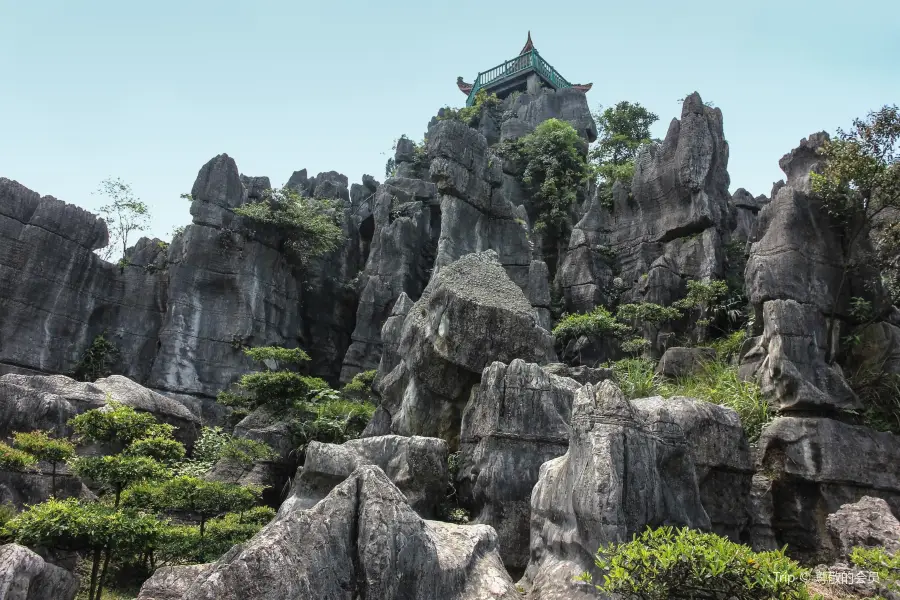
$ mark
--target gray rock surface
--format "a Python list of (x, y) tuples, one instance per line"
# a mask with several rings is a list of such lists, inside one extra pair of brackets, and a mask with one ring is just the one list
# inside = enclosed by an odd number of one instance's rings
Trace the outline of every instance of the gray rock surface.
[(856, 503), (844, 505), (836, 512), (827, 516), (826, 525), (834, 549), (839, 559), (848, 560), (854, 547), (880, 547), (889, 553), (900, 552), (900, 521), (892, 514), (890, 506), (883, 499), (865, 496)]
[(775, 543), (779, 547), (789, 544), (796, 556), (828, 560), (830, 552), (830, 536), (826, 528), (826, 518), (846, 504), (858, 502), (864, 495), (884, 499), (896, 515), (900, 512), (900, 436), (876, 432), (866, 427), (851, 425), (827, 418), (780, 417), (765, 428), (759, 441), (755, 469), (769, 478), (771, 500), (758, 503), (758, 519), (771, 527)]
[(594, 142), (597, 137), (597, 129), (584, 92), (571, 88), (556, 90), (544, 88), (534, 93), (523, 93), (505, 103), (504, 108), (511, 113), (500, 125), (500, 140), (515, 139), (532, 132), (539, 124), (551, 118), (555, 118), (568, 122), (586, 142)]
[(79, 382), (63, 375), (35, 376), (9, 374), (0, 376), (0, 437), (7, 437), (18, 431), (48, 430), (63, 438), (72, 432), (66, 422), (72, 417), (83, 412), (106, 405), (108, 397), (138, 410), (151, 413), (160, 421), (176, 426), (175, 437), (190, 449), (199, 432), (199, 419), (182, 404), (142, 386), (124, 377), (116, 375), (100, 379), (93, 383)]
[(549, 374), (538, 365), (517, 359), (507, 365), (497, 361), (486, 368), (463, 413), (460, 437), (460, 453), (456, 489), (460, 504), (469, 509), (474, 523), (490, 525), (498, 532), (501, 558), (510, 569), (524, 569), (528, 561), (529, 551), (531, 494), (543, 463), (564, 454), (569, 444), (569, 423), (574, 395), (580, 384), (574, 380)]
[(212, 571), (213, 564), (199, 564), (201, 565), (178, 566), (168, 566), (157, 569), (150, 578), (145, 581), (140, 590), (139, 600), (182, 600), (189, 587), (197, 579), (207, 575)]
[(702, 504), (697, 474), (691, 450), (685, 434), (665, 402), (645, 412), (632, 405), (612, 382), (606, 381), (597, 386), (585, 385), (575, 394), (569, 448), (565, 455), (544, 463), (531, 500), (531, 557), (522, 584), (534, 599), (557, 600), (591, 597), (573, 578), (586, 571), (596, 574), (592, 556), (605, 543), (626, 540), (646, 527), (670, 524), (710, 529), (710, 520)]
[(657, 365), (655, 372), (659, 375), (676, 379), (698, 374), (703, 372), (704, 366), (716, 358), (716, 352), (713, 348), (695, 347), (670, 347), (664, 352)]
[(685, 98), (680, 119), (673, 119), (663, 142), (644, 147), (636, 158), (635, 174), (629, 188), (621, 185), (613, 186), (611, 206), (603, 206), (600, 198), (595, 196), (576, 225), (556, 275), (555, 286), (561, 291), (566, 312), (584, 312), (616, 295), (624, 302), (651, 302), (666, 306), (685, 295), (685, 279), (722, 278), (725, 266), (724, 242), (733, 225), (729, 206), (728, 145), (724, 138), (722, 114), (719, 109), (705, 106), (699, 95), (695, 93)]
[(74, 600), (78, 587), (78, 580), (69, 572), (57, 566), (47, 563), (39, 556), (27, 548), (14, 544), (0, 545), (0, 597), (4, 600)]
[[(483, 526), (459, 526), (423, 520), (409, 507), (403, 495), (377, 466), (362, 466), (318, 504), (307, 510), (296, 508), (288, 509), (241, 547), (237, 547), (195, 578), (180, 597), (184, 600), (304, 600), (314, 598), (376, 598), (386, 600), (512, 600), (519, 597), (497, 554), (497, 537), (491, 528)], [(169, 573), (175, 588), (184, 589), (180, 574)], [(140, 600), (154, 597), (141, 591)], [(160, 598), (158, 584), (155, 593)]]
[(51, 464), (39, 463), (34, 470), (23, 472), (4, 470), (0, 470), (0, 505), (10, 504), (22, 511), (26, 505), (31, 505), (46, 501), (52, 496), (61, 499), (73, 497), (89, 498), (93, 496), (78, 478), (71, 474), (64, 463), (57, 466), (58, 471), (56, 477), (55, 490), (53, 485), (52, 468)]
[(753, 235), (755, 230), (758, 214), (763, 207), (768, 204), (770, 200), (764, 194), (753, 198), (752, 194), (743, 188), (738, 188), (731, 197), (730, 203), (735, 219), (735, 227), (732, 231), (732, 239), (743, 242), (748, 241)]
[(365, 465), (375, 465), (382, 469), (391, 481), (404, 495), (411, 508), (424, 518), (435, 518), (444, 499), (449, 481), (447, 458), (449, 449), (443, 440), (416, 436), (410, 437), (388, 435), (352, 440), (340, 445), (312, 442), (307, 446), (305, 463), (297, 472), (290, 497), (282, 504), (280, 511), (310, 508), (324, 498), (359, 467)]
[(754, 467), (749, 446), (739, 416), (734, 410), (699, 400), (682, 397), (663, 398), (653, 397), (634, 400), (630, 403), (636, 412), (648, 420), (658, 419), (663, 414), (683, 432), (696, 472), (703, 507), (709, 517), (712, 531), (738, 542), (749, 540), (751, 508), (749, 501)]
[(467, 255), (437, 272), (420, 298), (411, 308), (403, 324), (398, 351), (402, 362), (388, 373), (379, 368), (379, 390), (382, 396), (381, 411), (390, 416), (390, 427), (386, 430), (367, 429), (367, 435), (399, 434), (440, 437), (448, 441), (452, 449), (457, 446), (461, 415), (472, 387), (478, 383), (482, 370), (494, 361), (508, 362), (518, 357), (538, 364), (555, 360), (550, 333), (538, 326), (537, 316), (520, 288), (511, 281), (493, 251)]

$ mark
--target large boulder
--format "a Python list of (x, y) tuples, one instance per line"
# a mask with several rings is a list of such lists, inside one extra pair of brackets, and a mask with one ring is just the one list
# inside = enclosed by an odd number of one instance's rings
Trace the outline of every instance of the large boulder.
[[(293, 507), (283, 512), (243, 546), (238, 546), (207, 569), (195, 567), (176, 568), (196, 578), (186, 586), (178, 573), (166, 572), (174, 587), (186, 590), (178, 597), (182, 600), (304, 600), (312, 598), (376, 598), (384, 600), (489, 600), (512, 600), (519, 597), (498, 556), (496, 534), (487, 526), (461, 526), (422, 520), (408, 505), (403, 495), (377, 466), (362, 466), (310, 510)], [(166, 598), (152, 578), (142, 591), (139, 600)]]
[(58, 436), (66, 437), (72, 432), (67, 423), (69, 419), (85, 411), (105, 406), (109, 400), (117, 401), (141, 411), (150, 413), (160, 421), (174, 426), (176, 438), (190, 448), (199, 433), (199, 419), (182, 404), (145, 387), (127, 378), (117, 375), (99, 379), (95, 383), (80, 382), (63, 375), (37, 376), (7, 374), (0, 378), (0, 436), (4, 438), (17, 431), (49, 430)]
[[(796, 555), (814, 560), (830, 558), (830, 535), (826, 526), (827, 516), (838, 511), (843, 505), (856, 502), (867, 496), (884, 499), (896, 515), (900, 512), (900, 437), (889, 433), (880, 433), (863, 426), (850, 425), (832, 419), (809, 417), (780, 417), (765, 428), (758, 444), (756, 467), (761, 476), (760, 486), (769, 489), (768, 496), (758, 493), (757, 517), (764, 525), (758, 533), (770, 536), (770, 544), (780, 547), (787, 543)], [(753, 545), (764, 546), (765, 539), (761, 539)]]
[(702, 373), (705, 366), (716, 359), (716, 352), (713, 348), (697, 347), (672, 347), (665, 350), (655, 369), (656, 374), (675, 379), (687, 377)]
[(461, 414), (473, 386), (478, 383), (482, 370), (494, 361), (509, 362), (516, 358), (538, 363), (552, 362), (555, 357), (549, 332), (539, 326), (536, 314), (521, 289), (512, 282), (492, 251), (468, 255), (440, 269), (432, 278), (421, 298), (413, 305), (403, 324), (398, 352), (402, 362), (389, 372), (379, 371), (379, 389), (382, 395), (379, 423), (391, 423), (386, 431), (367, 430), (369, 435), (402, 434), (446, 438), (453, 449), (457, 446)]
[(47, 563), (38, 555), (27, 548), (14, 544), (0, 545), (0, 599), (7, 600), (73, 600), (78, 590), (78, 579), (61, 567)]
[(664, 414), (682, 431), (689, 444), (688, 448), (696, 471), (702, 505), (709, 517), (712, 531), (736, 542), (745, 542), (749, 539), (750, 519), (750, 508), (749, 499), (754, 468), (749, 445), (738, 414), (732, 409), (694, 399), (682, 397), (663, 398), (657, 397), (632, 400), (631, 405), (637, 413), (650, 420)]
[(312, 442), (308, 445), (304, 464), (297, 472), (290, 497), (282, 504), (280, 511), (310, 508), (328, 495), (334, 487), (340, 484), (359, 467), (365, 465), (375, 465), (382, 469), (391, 481), (405, 496), (411, 508), (424, 518), (435, 518), (445, 497), (449, 481), (447, 444), (442, 440), (434, 438), (388, 435), (352, 440), (340, 445)]
[(508, 365), (496, 361), (484, 370), (478, 387), (474, 390), (462, 416), (457, 493), (460, 503), (471, 511), (473, 522), (492, 526), (498, 533), (501, 556), (508, 568), (521, 570), (527, 565), (530, 530), (530, 505), (532, 490), (537, 481), (542, 463), (565, 454), (569, 443), (568, 427), (574, 395), (580, 384), (574, 380), (550, 374), (537, 365), (517, 358)]
[(710, 529), (710, 520), (703, 506), (694, 459), (686, 436), (666, 402), (640, 409), (631, 404), (611, 381), (605, 381), (598, 386), (585, 385), (576, 392), (572, 414), (569, 448), (565, 455), (544, 463), (531, 498), (531, 525), (530, 560), (521, 584), (538, 600), (586, 599), (596, 597), (593, 588), (573, 581), (584, 571), (598, 576), (592, 559), (598, 548), (608, 543), (625, 541), (648, 527), (668, 524)]
[(827, 516), (826, 526), (831, 538), (831, 542), (838, 558), (845, 560), (849, 558), (854, 547), (880, 547), (891, 553), (900, 552), (900, 521), (892, 514), (890, 506), (883, 499), (865, 496), (856, 503), (843, 505), (838, 511)]

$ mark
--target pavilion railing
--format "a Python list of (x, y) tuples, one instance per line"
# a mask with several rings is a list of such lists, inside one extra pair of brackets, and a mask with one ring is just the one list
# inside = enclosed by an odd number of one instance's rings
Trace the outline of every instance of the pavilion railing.
[(476, 94), (481, 89), (517, 75), (530, 69), (538, 73), (556, 89), (571, 87), (570, 83), (564, 78), (545, 60), (539, 54), (535, 48), (523, 54), (509, 60), (491, 69), (480, 73), (474, 83), (466, 102), (467, 106), (473, 106)]

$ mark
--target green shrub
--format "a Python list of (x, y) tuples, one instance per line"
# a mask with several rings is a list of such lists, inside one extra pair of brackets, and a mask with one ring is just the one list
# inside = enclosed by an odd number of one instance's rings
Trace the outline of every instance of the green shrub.
[(874, 548), (854, 547), (850, 557), (852, 563), (859, 569), (874, 572), (878, 575), (878, 583), (889, 591), (900, 592), (900, 551), (893, 554), (887, 553), (884, 548), (878, 547)]
[(367, 402), (360, 402), (337, 399), (317, 403), (309, 402), (299, 405), (293, 413), (290, 425), (296, 444), (302, 449), (311, 441), (340, 444), (360, 436), (374, 413), (376, 406)]
[(372, 385), (377, 374), (377, 370), (371, 370), (356, 374), (349, 383), (342, 388), (341, 393), (348, 399), (359, 401), (369, 401), (373, 400), (374, 396)]
[(55, 496), (58, 465), (74, 457), (75, 453), (74, 445), (69, 440), (52, 438), (45, 431), (35, 431), (30, 433), (20, 432), (14, 433), (13, 447), (29, 454), (40, 461), (45, 461), (51, 463), (51, 494)]
[(113, 400), (107, 394), (107, 404), (97, 409), (93, 409), (72, 418), (69, 422), (80, 440), (101, 443), (115, 443), (125, 447), (135, 440), (150, 437), (171, 437), (174, 429), (171, 425), (158, 423), (152, 414), (144, 412), (139, 412), (131, 407)]
[(93, 338), (90, 345), (84, 352), (73, 372), (73, 378), (79, 381), (91, 382), (110, 375), (112, 367), (119, 354), (117, 347), (105, 338), (105, 332)]
[(115, 507), (119, 505), (121, 494), (128, 486), (145, 480), (162, 479), (171, 473), (157, 461), (145, 456), (130, 456), (123, 454), (103, 456), (85, 456), (77, 458), (70, 463), (73, 472), (79, 476), (99, 484), (106, 490), (114, 494)]
[(626, 324), (619, 322), (605, 307), (599, 306), (588, 313), (580, 313), (568, 315), (564, 315), (554, 328), (552, 332), (556, 339), (562, 343), (584, 336), (593, 337), (601, 337), (608, 336), (619, 337), (627, 333), (630, 329)]
[(863, 422), (868, 426), (878, 431), (889, 432), (900, 435), (900, 375), (888, 371), (883, 363), (865, 363), (854, 368), (849, 371), (848, 383), (860, 399), (865, 407), (861, 415)]
[(29, 470), (37, 463), (37, 459), (29, 453), (16, 449), (0, 441), (0, 468), (7, 470), (18, 471), (22, 471)]
[(142, 456), (166, 463), (170, 463), (184, 458), (185, 454), (185, 448), (180, 442), (170, 437), (159, 435), (135, 440), (128, 447), (125, 452), (129, 456)]
[(628, 399), (642, 398), (657, 395), (659, 391), (660, 380), (655, 373), (655, 363), (649, 359), (634, 358), (621, 360), (613, 363), (613, 375), (616, 383)]
[[(626, 543), (609, 545), (598, 550), (595, 561), (598, 568), (605, 573), (603, 583), (595, 586), (603, 594), (620, 594), (622, 598), (641, 600), (697, 599), (701, 598), (738, 600), (805, 599), (810, 597), (802, 580), (808, 577), (808, 572), (780, 551), (754, 552), (747, 546), (736, 544), (723, 537), (686, 528), (661, 527), (655, 530), (650, 529)], [(589, 583), (592, 577), (586, 573), (581, 578)]]
[(624, 322), (631, 322), (636, 328), (645, 323), (651, 324), (657, 326), (667, 321), (679, 319), (682, 315), (679, 309), (672, 307), (664, 307), (653, 303), (644, 302), (632, 304), (624, 304), (619, 306), (616, 313), (616, 318)]
[(288, 348), (273, 346), (268, 346), (264, 347), (244, 348), (244, 354), (255, 361), (262, 362), (268, 360), (272, 360), (284, 364), (301, 364), (310, 360), (309, 356), (305, 351), (300, 348)]
[(192, 525), (177, 525), (167, 527), (161, 537), (158, 552), (160, 559), (167, 563), (183, 564), (206, 563), (215, 561), (234, 546), (250, 539), (275, 517), (275, 511), (268, 507), (256, 507), (244, 513), (228, 513), (218, 518), (210, 519), (206, 526), (205, 536), (201, 540), (200, 527)]
[(742, 329), (731, 333), (725, 337), (711, 341), (710, 346), (716, 350), (717, 355), (721, 360), (726, 361), (738, 355), (744, 342), (747, 338), (747, 331)]
[(284, 237), (284, 251), (302, 266), (306, 266), (311, 259), (330, 253), (337, 249), (345, 239), (340, 223), (340, 212), (327, 200), (304, 198), (297, 192), (288, 188), (269, 190), (262, 201), (249, 203), (233, 209), (235, 213), (259, 224), (272, 227)]

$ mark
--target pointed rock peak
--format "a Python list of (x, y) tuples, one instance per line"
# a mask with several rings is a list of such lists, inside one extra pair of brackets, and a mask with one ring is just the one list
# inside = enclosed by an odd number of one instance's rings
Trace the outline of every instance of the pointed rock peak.
[(394, 305), (392, 310), (391, 315), (395, 316), (408, 314), (414, 303), (405, 292), (401, 292), (401, 293)]
[(573, 421), (579, 418), (583, 419), (592, 417), (612, 417), (625, 420), (635, 420), (634, 410), (619, 387), (608, 379), (596, 385), (589, 384), (580, 388), (576, 394), (573, 407)]
[(228, 208), (233, 208), (243, 204), (246, 198), (246, 191), (242, 182), (240, 173), (234, 160), (224, 153), (215, 157), (205, 164), (200, 170), (191, 191), (192, 199), (211, 203)]
[(704, 114), (705, 108), (703, 101), (699, 93), (695, 91), (686, 97), (684, 100), (682, 111), (682, 120), (689, 114)]

